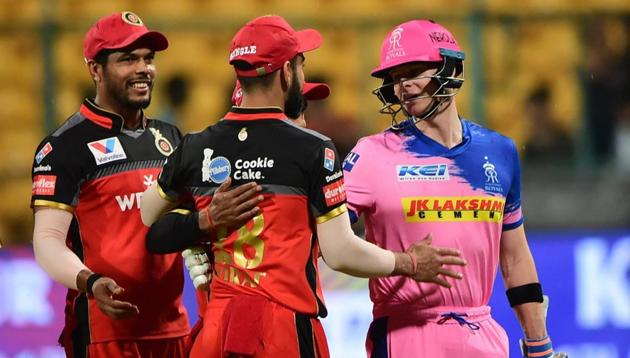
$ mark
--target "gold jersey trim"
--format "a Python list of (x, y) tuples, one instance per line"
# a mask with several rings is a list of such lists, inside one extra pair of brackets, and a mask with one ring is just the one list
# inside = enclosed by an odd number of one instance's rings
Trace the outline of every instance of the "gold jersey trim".
[(347, 212), (347, 208), (346, 204), (344, 204), (332, 210), (327, 213), (316, 218), (316, 222), (317, 224), (321, 224), (330, 220), (346, 212)]
[(45, 200), (38, 199), (33, 201), (33, 207), (48, 207), (60, 209), (73, 213), (75, 208), (69, 205), (57, 202)]
[(172, 198), (165, 193), (159, 184), (157, 184), (156, 187), (161, 198), (170, 202), (176, 202), (177, 200)]
[(179, 209), (174, 209), (168, 212), (171, 213), (176, 213), (182, 215), (190, 215), (192, 212), (190, 210), (178, 208)]

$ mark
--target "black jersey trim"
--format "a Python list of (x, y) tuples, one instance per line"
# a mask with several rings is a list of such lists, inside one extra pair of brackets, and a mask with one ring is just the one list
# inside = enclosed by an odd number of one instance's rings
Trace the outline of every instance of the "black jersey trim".
[(295, 316), (296, 333), (298, 340), (299, 358), (315, 358), (315, 347), (312, 322), (310, 316), (297, 312), (296, 311)]
[(317, 271), (314, 262), (317, 258), (313, 259), (313, 250), (317, 240), (315, 235), (311, 235), (311, 242), (309, 250), (309, 254), (306, 265), (305, 269), (306, 279), (309, 285), (316, 300), (318, 316), (325, 318), (328, 313), (326, 307), (317, 294)]
[(160, 159), (158, 160), (154, 160), (138, 161), (122, 163), (99, 169), (94, 172), (87, 175), (85, 179), (89, 181), (97, 179), (127, 171), (131, 171), (140, 169), (155, 168), (161, 168), (166, 160)]
[[(262, 194), (290, 195), (307, 196), (307, 192), (304, 188), (289, 186), (279, 185), (261, 184), (262, 190)], [(191, 186), (186, 188), (193, 196), (212, 196), (219, 187), (201, 187)]]

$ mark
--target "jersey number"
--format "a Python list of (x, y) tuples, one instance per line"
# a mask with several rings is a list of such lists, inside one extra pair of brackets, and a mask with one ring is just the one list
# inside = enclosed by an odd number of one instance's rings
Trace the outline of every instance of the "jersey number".
[[(219, 240), (215, 244), (216, 249), (215, 254), (215, 260), (220, 263), (229, 264), (233, 262), (238, 266), (245, 269), (253, 269), (260, 265), (262, 261), (264, 252), (264, 242), (259, 236), (262, 232), (264, 228), (264, 218), (261, 213), (253, 218), (253, 226), (251, 230), (245, 225), (241, 226), (237, 231), (237, 237), (233, 245), (234, 249), (233, 260), (229, 253), (224, 249), (225, 241), (227, 238), (227, 230), (224, 228), (219, 228), (218, 233)], [(249, 246), (250, 250), (248, 252), (254, 251), (254, 256), (244, 254)]]

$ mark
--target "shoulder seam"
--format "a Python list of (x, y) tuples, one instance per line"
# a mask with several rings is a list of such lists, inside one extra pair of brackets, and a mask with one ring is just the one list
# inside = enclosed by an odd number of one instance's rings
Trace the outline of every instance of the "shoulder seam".
[(83, 122), (86, 119), (78, 112), (76, 112), (65, 121), (51, 136), (52, 137), (58, 137), (65, 132)]
[(328, 137), (318, 132), (311, 129), (305, 128), (302, 127), (297, 125), (290, 120), (288, 119), (283, 119), (282, 121), (291, 126), (301, 131), (316, 137), (320, 139), (323, 141), (329, 141), (332, 140)]

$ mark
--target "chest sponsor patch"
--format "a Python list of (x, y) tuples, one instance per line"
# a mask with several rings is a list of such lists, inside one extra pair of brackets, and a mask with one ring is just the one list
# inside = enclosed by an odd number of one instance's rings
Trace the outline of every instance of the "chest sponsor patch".
[(112, 137), (88, 143), (87, 145), (93, 156), (97, 165), (101, 165), (110, 162), (127, 158), (121, 143), (117, 137)]
[(324, 164), (324, 168), (331, 172), (334, 171), (334, 168), (335, 154), (333, 150), (329, 148), (325, 148)]
[(398, 181), (444, 181), (449, 180), (448, 168), (447, 164), (430, 164), (426, 165), (397, 165), (396, 170)]
[(323, 187), (323, 192), (325, 200), (326, 205), (330, 207), (344, 201), (346, 197), (345, 187), (343, 179), (327, 185)]
[(37, 164), (39, 165), (42, 161), (53, 149), (52, 145), (48, 142), (40, 149), (40, 151), (36, 154), (35, 159)]
[(51, 196), (55, 194), (56, 180), (58, 176), (52, 175), (36, 175), (33, 179), (32, 191), (32, 195), (44, 195)]
[(230, 162), (226, 157), (222, 156), (218, 156), (213, 158), (214, 150), (209, 148), (204, 148), (203, 155), (204, 153), (204, 158), (202, 164), (202, 181), (207, 182), (213, 182), (219, 184), (223, 183), (230, 176), (231, 172), (231, 166)]
[(411, 223), (440, 222), (491, 222), (500, 223), (503, 218), (505, 199), (501, 197), (496, 197), (481, 196), (477, 197), (405, 197), (401, 199), (403, 212), (404, 212), (406, 222)]

